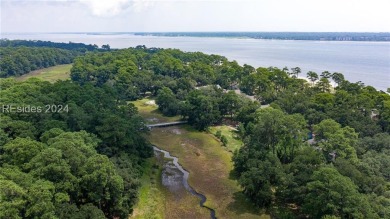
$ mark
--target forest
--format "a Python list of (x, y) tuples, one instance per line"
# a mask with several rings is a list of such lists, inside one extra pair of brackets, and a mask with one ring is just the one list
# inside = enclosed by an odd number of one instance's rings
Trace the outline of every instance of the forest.
[[(155, 98), (161, 112), (167, 116), (179, 115), (197, 129), (202, 131), (211, 126), (228, 121), (236, 127), (244, 145), (233, 155), (234, 173), (246, 196), (259, 208), (272, 209), (274, 218), (390, 218), (390, 95), (360, 82), (348, 82), (341, 73), (325, 71), (321, 73), (306, 72), (307, 81), (298, 77), (303, 74), (299, 67), (278, 69), (274, 67), (265, 68), (239, 64), (217, 55), (208, 55), (198, 52), (185, 52), (175, 49), (148, 48), (144, 46), (126, 49), (83, 53), (72, 59), (71, 80), (50, 83), (34, 79), (18, 82), (11, 78), (1, 79), (0, 106), (12, 104), (42, 106), (49, 104), (68, 106), (70, 112), (30, 113), (12, 113), (1, 111), (0, 148), (0, 218), (85, 218), (89, 214), (95, 218), (114, 217), (127, 218), (137, 199), (137, 190), (144, 160), (152, 155), (152, 149), (142, 133), (148, 132), (134, 105), (128, 102), (149, 95)], [(11, 60), (23, 67), (28, 66), (27, 62), (20, 62), (11, 55)], [(256, 102), (237, 94), (239, 90), (249, 96), (254, 96)], [(11, 53), (21, 49), (35, 51), (32, 47), (10, 48)], [(332, 88), (331, 81), (338, 85)]]
[(103, 45), (101, 49), (96, 45), (87, 45), (80, 43), (56, 43), (48, 41), (37, 41), (15, 40), (0, 39), (0, 78), (15, 76), (19, 76), (30, 72), (36, 70), (62, 64), (67, 64), (72, 63), (74, 58), (85, 53), (95, 51), (104, 51), (110, 49), (108, 45)]

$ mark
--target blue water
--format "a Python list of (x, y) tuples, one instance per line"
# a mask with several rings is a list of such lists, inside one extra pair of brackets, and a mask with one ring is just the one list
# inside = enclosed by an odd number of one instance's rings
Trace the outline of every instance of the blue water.
[(108, 34), (100, 35), (78, 34), (40, 34), (2, 34), (1, 38), (17, 39), (48, 40), (58, 42), (78, 42), (101, 45), (108, 44), (113, 48), (124, 48), (133, 47), (139, 45), (145, 45), (148, 47), (171, 48), (177, 48), (186, 51), (200, 51), (209, 54), (217, 54), (225, 56), (231, 60), (236, 60), (241, 64), (249, 64), (255, 67), (267, 67), (272, 66), (282, 68), (286, 66), (290, 68), (298, 66), (301, 67), (303, 73), (299, 76), (305, 76), (307, 71), (314, 71), (320, 74), (323, 71), (327, 70), (331, 72), (340, 72), (344, 74), (347, 80), (354, 82), (361, 81), (367, 85), (371, 85), (380, 90), (386, 90), (390, 85), (390, 42), (364, 42), (332, 41), (304, 41), (282, 40), (272, 40), (233, 38), (166, 37), (146, 36), (137, 36), (130, 34)]

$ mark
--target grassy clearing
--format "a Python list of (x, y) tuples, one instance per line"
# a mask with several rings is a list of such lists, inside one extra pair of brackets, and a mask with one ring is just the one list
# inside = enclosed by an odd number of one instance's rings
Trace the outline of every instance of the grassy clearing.
[(216, 126), (210, 127), (208, 131), (215, 136), (217, 132), (217, 131), (221, 131), (221, 134), (227, 138), (228, 142), (226, 146), (226, 149), (230, 152), (234, 152), (234, 151), (239, 149), (243, 144), (243, 143), (239, 138), (236, 130), (229, 126), (224, 125), (220, 126)]
[[(227, 126), (213, 127), (210, 130), (211, 133), (221, 130), (222, 134), (228, 138), (228, 143), (227, 147), (223, 147), (216, 137), (212, 134), (195, 130), (189, 126), (172, 126), (174, 127), (156, 128), (152, 129), (150, 133), (147, 137), (151, 143), (163, 149), (168, 151), (174, 156), (178, 157), (180, 163), (186, 170), (190, 172), (189, 183), (195, 190), (203, 194), (207, 197), (207, 201), (205, 205), (216, 210), (216, 217), (221, 218), (234, 219), (238, 218), (251, 219), (267, 219), (271, 217), (263, 212), (257, 208), (241, 193), (241, 189), (232, 173), (233, 165), (231, 159), (233, 154), (228, 151), (233, 151), (241, 146), (242, 142), (234, 138), (235, 132)], [(171, 193), (163, 187), (159, 190), (165, 195), (165, 218), (209, 218), (209, 212), (204, 208), (199, 208), (199, 200), (194, 196), (190, 195), (180, 199), (173, 197)], [(178, 121), (180, 117), (165, 117), (158, 111), (157, 106), (150, 104), (151, 98), (132, 102), (138, 107), (140, 115), (152, 123), (161, 122)]]
[(150, 158), (146, 164), (144, 170), (144, 174), (141, 180), (142, 185), (139, 191), (139, 198), (137, 203), (134, 208), (134, 212), (130, 218), (135, 219), (156, 219), (165, 218), (164, 215), (165, 205), (164, 207), (165, 198), (162, 189), (161, 180), (160, 182), (161, 176), (161, 168), (157, 169), (152, 166), (156, 163), (156, 158)]
[(160, 111), (158, 110), (158, 106), (154, 103), (154, 99), (150, 98), (145, 98), (143, 99), (131, 102), (138, 108), (138, 110), (140, 115), (145, 119), (148, 124), (152, 124), (166, 122), (171, 122), (178, 121), (180, 120), (180, 116), (167, 117), (162, 115)]
[[(241, 189), (237, 182), (231, 174), (233, 167), (231, 159), (232, 154), (225, 149), (213, 135), (206, 133), (197, 131), (188, 126), (176, 126), (163, 128), (154, 128), (148, 137), (151, 142), (165, 150), (169, 151), (172, 155), (178, 157), (181, 164), (184, 168), (190, 172), (189, 183), (193, 188), (207, 197), (206, 205), (216, 210), (216, 216), (219, 218), (270, 218), (269, 216), (260, 211), (248, 201), (241, 192)], [(194, 206), (182, 205), (190, 210)]]
[(17, 81), (24, 81), (28, 79), (33, 77), (41, 79), (53, 83), (59, 80), (66, 80), (70, 79), (70, 70), (72, 66), (72, 64), (67, 64), (63, 65), (59, 65), (34, 71), (31, 72), (23, 75), (16, 78)]

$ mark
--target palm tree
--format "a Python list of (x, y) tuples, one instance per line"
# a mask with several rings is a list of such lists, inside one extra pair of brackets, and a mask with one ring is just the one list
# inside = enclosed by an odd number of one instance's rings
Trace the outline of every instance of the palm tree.
[(332, 79), (339, 87), (339, 84), (345, 80), (344, 77), (345, 76), (341, 73), (335, 72), (332, 74)]
[(319, 77), (317, 73), (313, 71), (309, 71), (308, 73), (307, 71), (307, 77), (312, 83), (314, 86), (314, 82), (317, 80), (318, 80)]
[(291, 68), (292, 72), (291, 74), (292, 74), (294, 78), (298, 78), (298, 74), (302, 73), (301, 72), (301, 68), (299, 67), (294, 67), (296, 68)]
[(325, 72), (322, 72), (320, 76), (323, 78), (327, 78), (327, 79), (331, 77), (332, 74), (328, 71), (323, 71)]
[(281, 70), (287, 74), (289, 74), (288, 67), (286, 66)]

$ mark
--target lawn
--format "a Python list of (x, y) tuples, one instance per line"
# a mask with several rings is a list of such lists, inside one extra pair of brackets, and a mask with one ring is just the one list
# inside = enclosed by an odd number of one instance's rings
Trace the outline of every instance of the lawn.
[(152, 98), (146, 98), (139, 100), (130, 102), (132, 103), (137, 107), (140, 115), (145, 119), (148, 124), (153, 124), (167, 122), (172, 122), (181, 120), (180, 116), (167, 117), (162, 115), (160, 111), (159, 112), (158, 107), (155, 103), (155, 100)]
[(72, 66), (72, 64), (67, 64), (63, 65), (59, 65), (47, 68), (37, 70), (23, 75), (16, 78), (17, 81), (24, 81), (28, 79), (33, 77), (41, 79), (47, 81), (52, 82), (52, 83), (58, 80), (66, 80), (70, 79), (70, 70)]
[(221, 125), (223, 126), (213, 126), (208, 129), (209, 132), (215, 136), (216, 136), (217, 131), (221, 131), (221, 135), (226, 137), (227, 139), (227, 144), (225, 148), (230, 152), (234, 152), (234, 151), (239, 149), (243, 144), (243, 142), (239, 139), (238, 135), (237, 130), (231, 127), (226, 125)]

